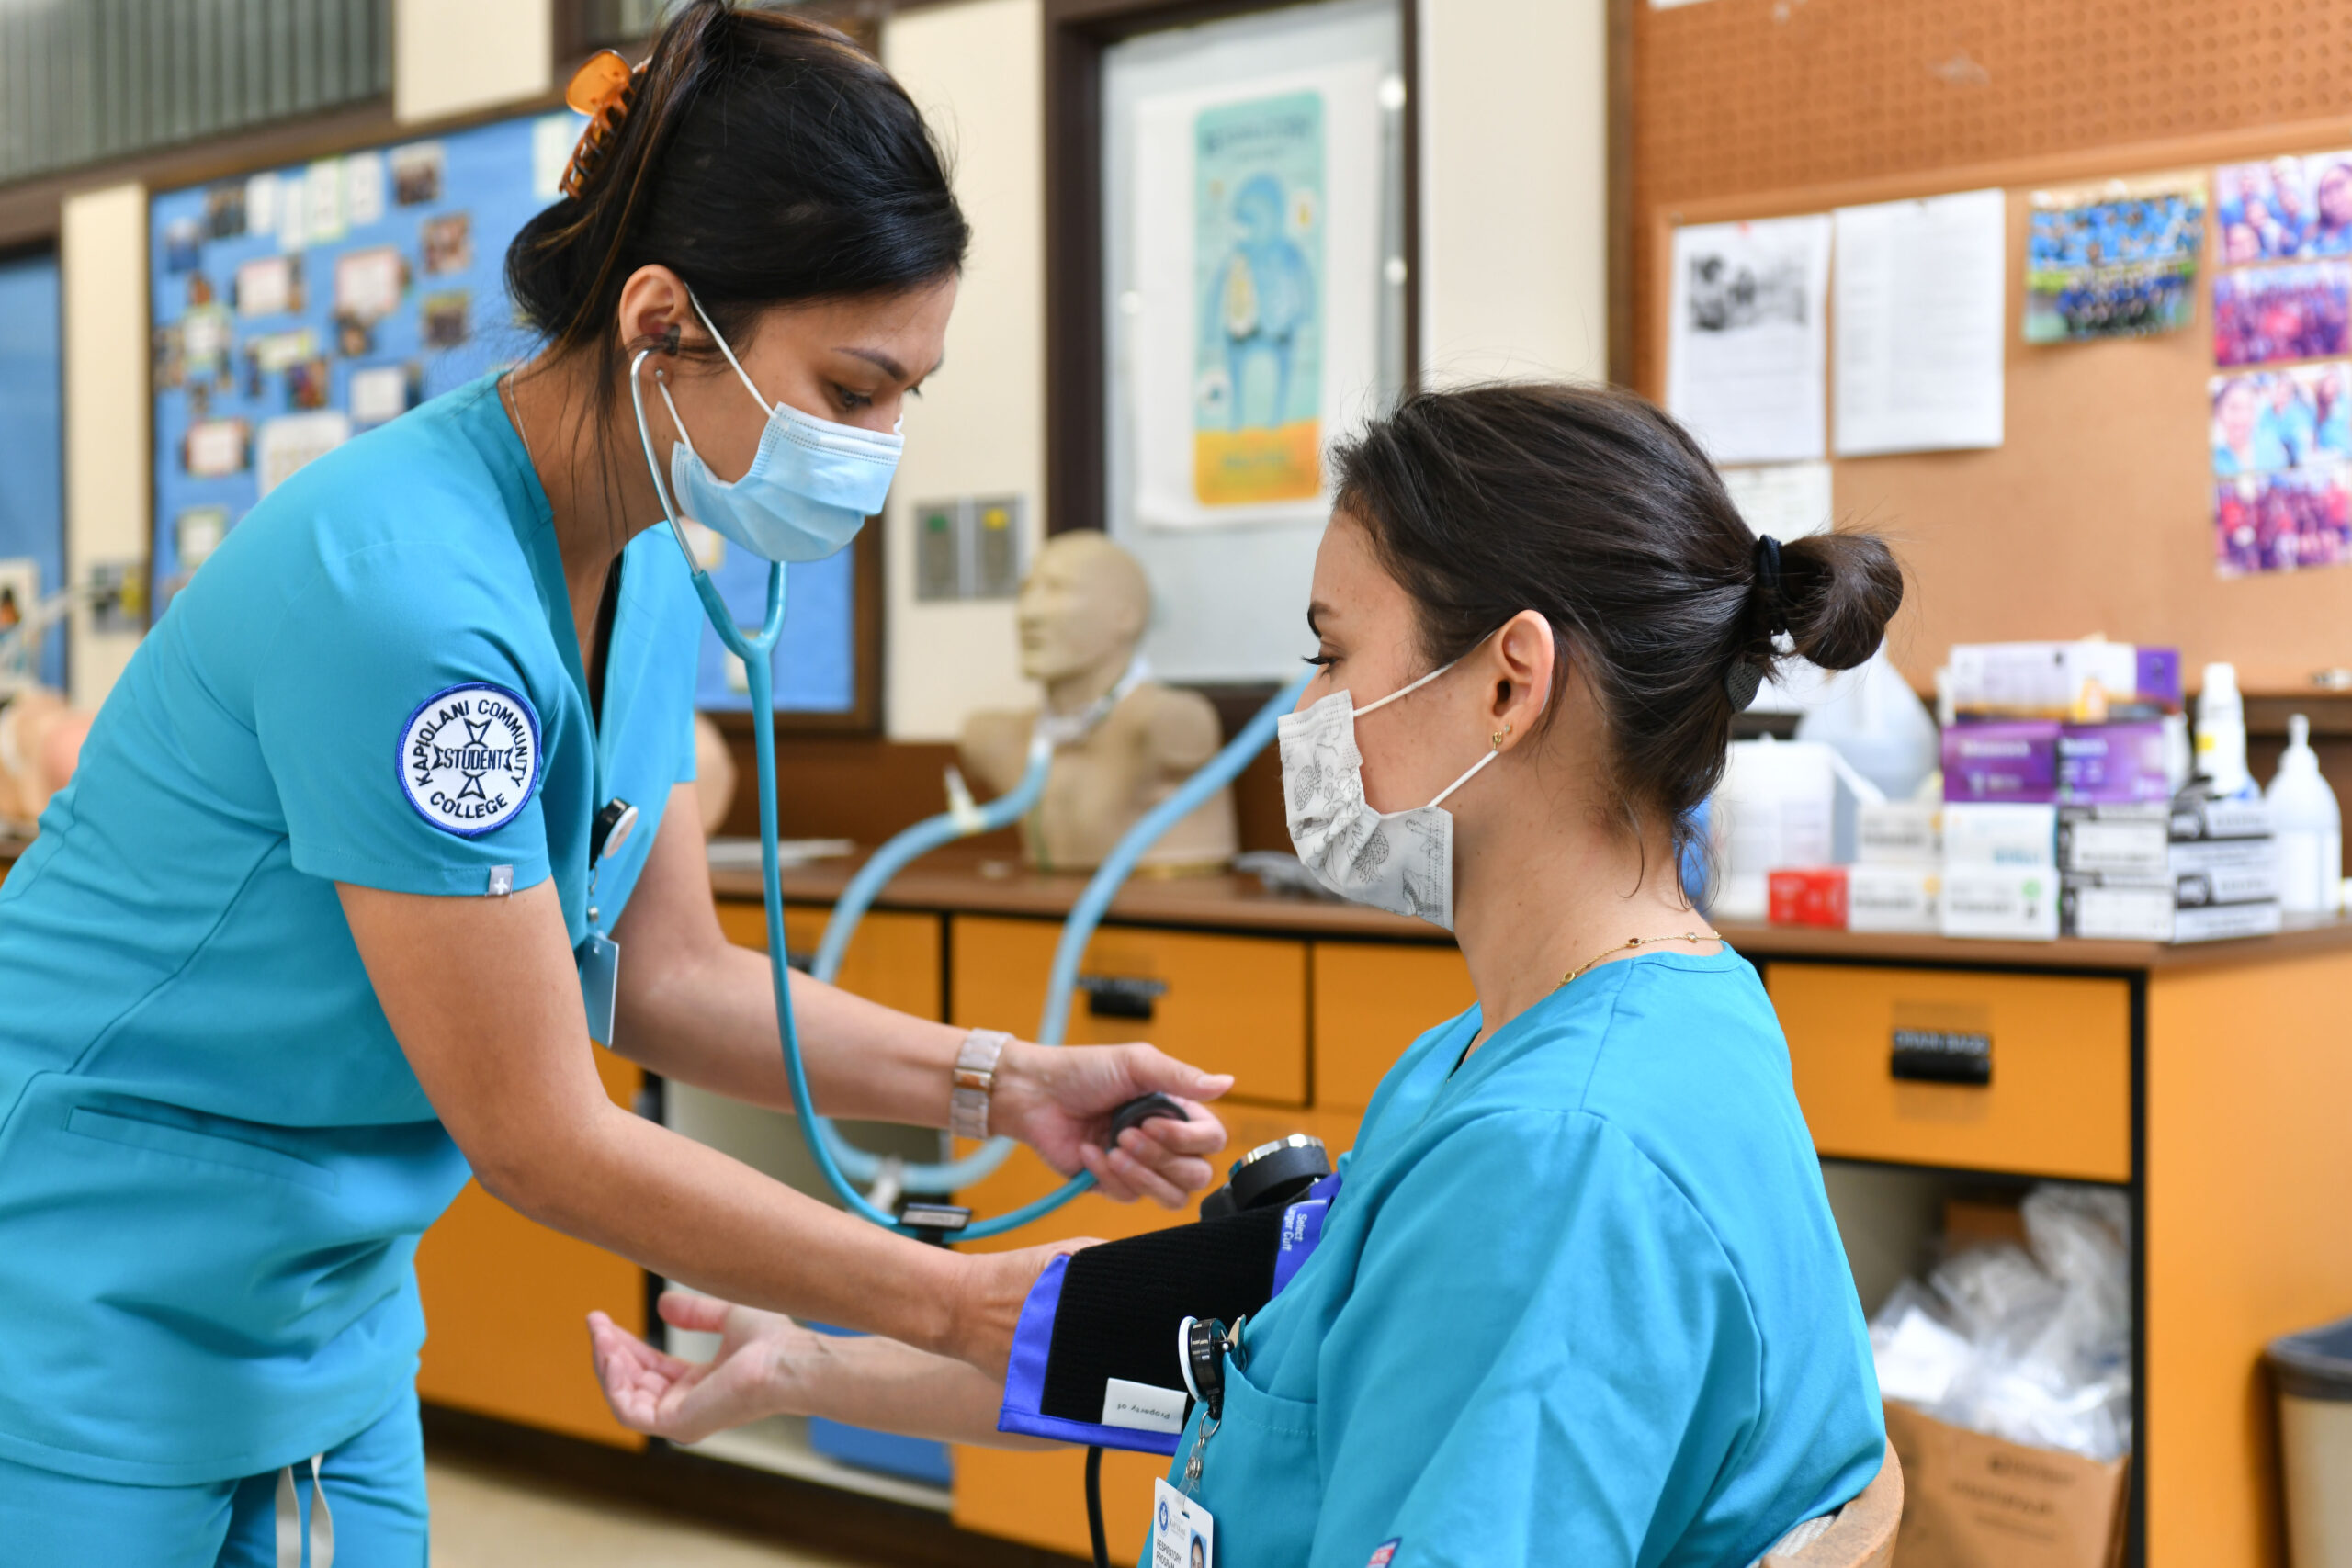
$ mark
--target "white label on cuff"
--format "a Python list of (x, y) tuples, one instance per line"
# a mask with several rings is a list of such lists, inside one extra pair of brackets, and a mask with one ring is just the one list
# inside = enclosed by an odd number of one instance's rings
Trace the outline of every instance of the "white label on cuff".
[(1187, 1396), (1182, 1391), (1166, 1389), (1114, 1378), (1106, 1380), (1104, 1406), (1100, 1425), (1173, 1434), (1183, 1430)]

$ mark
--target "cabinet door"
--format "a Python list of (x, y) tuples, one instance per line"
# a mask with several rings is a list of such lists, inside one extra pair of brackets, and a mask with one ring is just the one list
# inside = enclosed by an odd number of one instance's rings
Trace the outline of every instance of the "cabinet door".
[[(1082, 1557), (1091, 1556), (1083, 1488), (1083, 1449), (1023, 1452), (959, 1445), (955, 1450), (954, 1519), (959, 1526)], [(1118, 1204), (1091, 1192), (1012, 1235), (973, 1244), (972, 1250), (1003, 1249), (1078, 1236), (1114, 1239), (1195, 1219), (1198, 1207), (1175, 1214), (1149, 1203)], [(1170, 1461), (1157, 1456), (1106, 1450), (1102, 1472), (1107, 1541), (1114, 1562), (1133, 1562), (1143, 1547), (1154, 1478), (1167, 1475)], [(1227, 1148), (1216, 1158), (1221, 1180), (1225, 1163), (1260, 1144), (1300, 1131), (1322, 1136), (1335, 1160), (1351, 1145), (1359, 1118), (1354, 1113), (1234, 1106), (1218, 1107), (1228, 1132)], [(1060, 1182), (1031, 1152), (1018, 1149), (995, 1175), (958, 1197), (982, 1216), (998, 1213), (1046, 1192)]]
[(1313, 1070), (1315, 1103), (1321, 1108), (1363, 1111), (1382, 1078), (1408, 1047), (1424, 1032), (1468, 1009), (1476, 999), (1461, 951), (1450, 943), (1409, 944), (1317, 941), (1312, 952)]
[(1962, 973), (1778, 962), (1768, 969), (1768, 988), (1788, 1040), (1798, 1098), (1818, 1150), (1825, 1156), (2115, 1182), (2131, 1180), (2130, 987), (2122, 979)]
[[(584, 1318), (590, 1310), (602, 1310), (624, 1327), (642, 1335), (646, 1325), (646, 1274), (633, 1262), (534, 1223), (469, 1181), (451, 1207), (423, 1238), (415, 1261), (428, 1328), (416, 1384), (422, 1399), (627, 1449), (643, 1449), (646, 1439), (612, 1420), (589, 1365)], [(626, 1059), (596, 1046), (593, 1049), (605, 1087), (617, 1104), (630, 1104), (643, 1081), (640, 1070)]]
[[(936, 915), (894, 910), (869, 910), (860, 921), (835, 982), (843, 988), (901, 1011), (930, 1020), (943, 1018), (942, 919)], [(765, 953), (765, 908), (757, 901), (722, 899), (717, 904), (722, 930), (731, 942)], [(830, 911), (820, 907), (788, 906), (785, 908), (786, 942), (795, 961), (814, 953), (822, 940)]]
[[(1068, 1043), (1103, 1043), (1144, 1040), (1204, 1070), (1234, 1074), (1236, 1100), (1303, 1107), (1307, 1101), (1306, 942), (1293, 939), (1106, 926), (1089, 942), (1069, 1010)], [(1060, 924), (1047, 920), (957, 915), (953, 921), (951, 1021), (1032, 1033), (1037, 1029)]]

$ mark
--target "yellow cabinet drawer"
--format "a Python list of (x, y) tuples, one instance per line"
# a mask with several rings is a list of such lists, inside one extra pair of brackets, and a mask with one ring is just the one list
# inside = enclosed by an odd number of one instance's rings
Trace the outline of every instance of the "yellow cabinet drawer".
[(1390, 1066), (1419, 1035), (1469, 1008), (1476, 1000), (1463, 956), (1453, 945), (1317, 942), (1312, 954), (1314, 1096), (1317, 1106), (1362, 1111)]
[[(942, 919), (936, 915), (894, 910), (869, 910), (860, 922), (836, 983), (854, 994), (924, 1019), (943, 1019)], [(722, 930), (732, 943), (765, 952), (765, 908), (758, 902), (721, 898), (717, 907)], [(785, 911), (786, 942), (794, 954), (813, 953), (821, 941), (831, 910), (821, 908), (788, 905)]]
[[(1307, 1098), (1306, 1023), (1307, 944), (1298, 940), (1105, 927), (1090, 942), (1069, 1012), (1068, 1043), (1110, 1043), (1143, 1040), (1206, 1071), (1233, 1073), (1237, 1100), (1304, 1106)], [(1047, 920), (957, 915), (952, 921), (950, 1020), (957, 1024), (1001, 1028), (1030, 1037), (1037, 1027), (1060, 925)]]
[[(953, 1512), (956, 1525), (1083, 1558), (1091, 1556), (1083, 1491), (1083, 1450), (1076, 1448), (1029, 1453), (959, 1445), (955, 1450)], [(1078, 1236), (1113, 1239), (1193, 1220), (1198, 1209), (1174, 1213), (1148, 1202), (1120, 1205), (1091, 1192), (1018, 1234), (971, 1244), (970, 1250), (1006, 1249)], [(1143, 1454), (1106, 1450), (1102, 1474), (1106, 1531), (1113, 1562), (1132, 1562), (1140, 1554), (1151, 1500), (1151, 1481), (1168, 1472), (1168, 1460)], [(1237, 1106), (1217, 1107), (1228, 1132), (1228, 1145), (1214, 1161), (1220, 1183), (1231, 1160), (1253, 1146), (1298, 1131), (1322, 1136), (1335, 1163), (1352, 1143), (1359, 1119), (1351, 1113)], [(958, 1196), (984, 1217), (1041, 1196), (1060, 1181), (1031, 1152), (1018, 1149), (996, 1175)]]
[[(1825, 1156), (2120, 1182), (2131, 1179), (2130, 987), (2121, 979), (1973, 974), (1781, 963), (1770, 965), (1767, 984), (1789, 1043), (1799, 1100), (1817, 1148)], [(1896, 1077), (1897, 1033), (1911, 1063), (1968, 1059), (1981, 1040), (1989, 1049), (1989, 1080), (1980, 1085)]]

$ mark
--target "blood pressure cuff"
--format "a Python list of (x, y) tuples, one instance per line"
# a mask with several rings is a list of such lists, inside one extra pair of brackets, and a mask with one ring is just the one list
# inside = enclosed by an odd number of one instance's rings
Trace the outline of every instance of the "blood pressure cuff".
[(1012, 1348), (999, 1430), (1071, 1442), (1167, 1455), (1174, 1453), (1190, 1406), (1179, 1346), (1179, 1328), (1185, 1316), (1232, 1322), (1260, 1310), (1288, 1283), (1317, 1246), (1328, 1203), (1340, 1184), (1328, 1176), (1300, 1201), (1207, 1219), (1102, 1245), (1052, 1260), (1027, 1296)]

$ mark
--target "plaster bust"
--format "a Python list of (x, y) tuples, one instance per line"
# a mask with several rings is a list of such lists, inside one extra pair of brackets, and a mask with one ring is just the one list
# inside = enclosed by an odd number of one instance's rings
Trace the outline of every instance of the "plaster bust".
[[(1222, 740), (1216, 712), (1205, 697), (1158, 684), (1138, 666), (1135, 653), (1151, 612), (1148, 585), (1135, 558), (1097, 531), (1056, 535), (1039, 553), (1016, 603), (1023, 674), (1043, 687), (1042, 709), (975, 713), (966, 723), (960, 745), (962, 767), (987, 795), (1012, 789), (1023, 773), (1030, 739), (1040, 718), (1069, 734), (1055, 753), (1041, 804), (1021, 823), (1024, 860), (1039, 871), (1090, 870), (1099, 865), (1123, 834), (1216, 752)], [(1177, 824), (1140, 862), (1164, 874), (1221, 871), (1238, 848), (1230, 789), (1221, 790)]]

